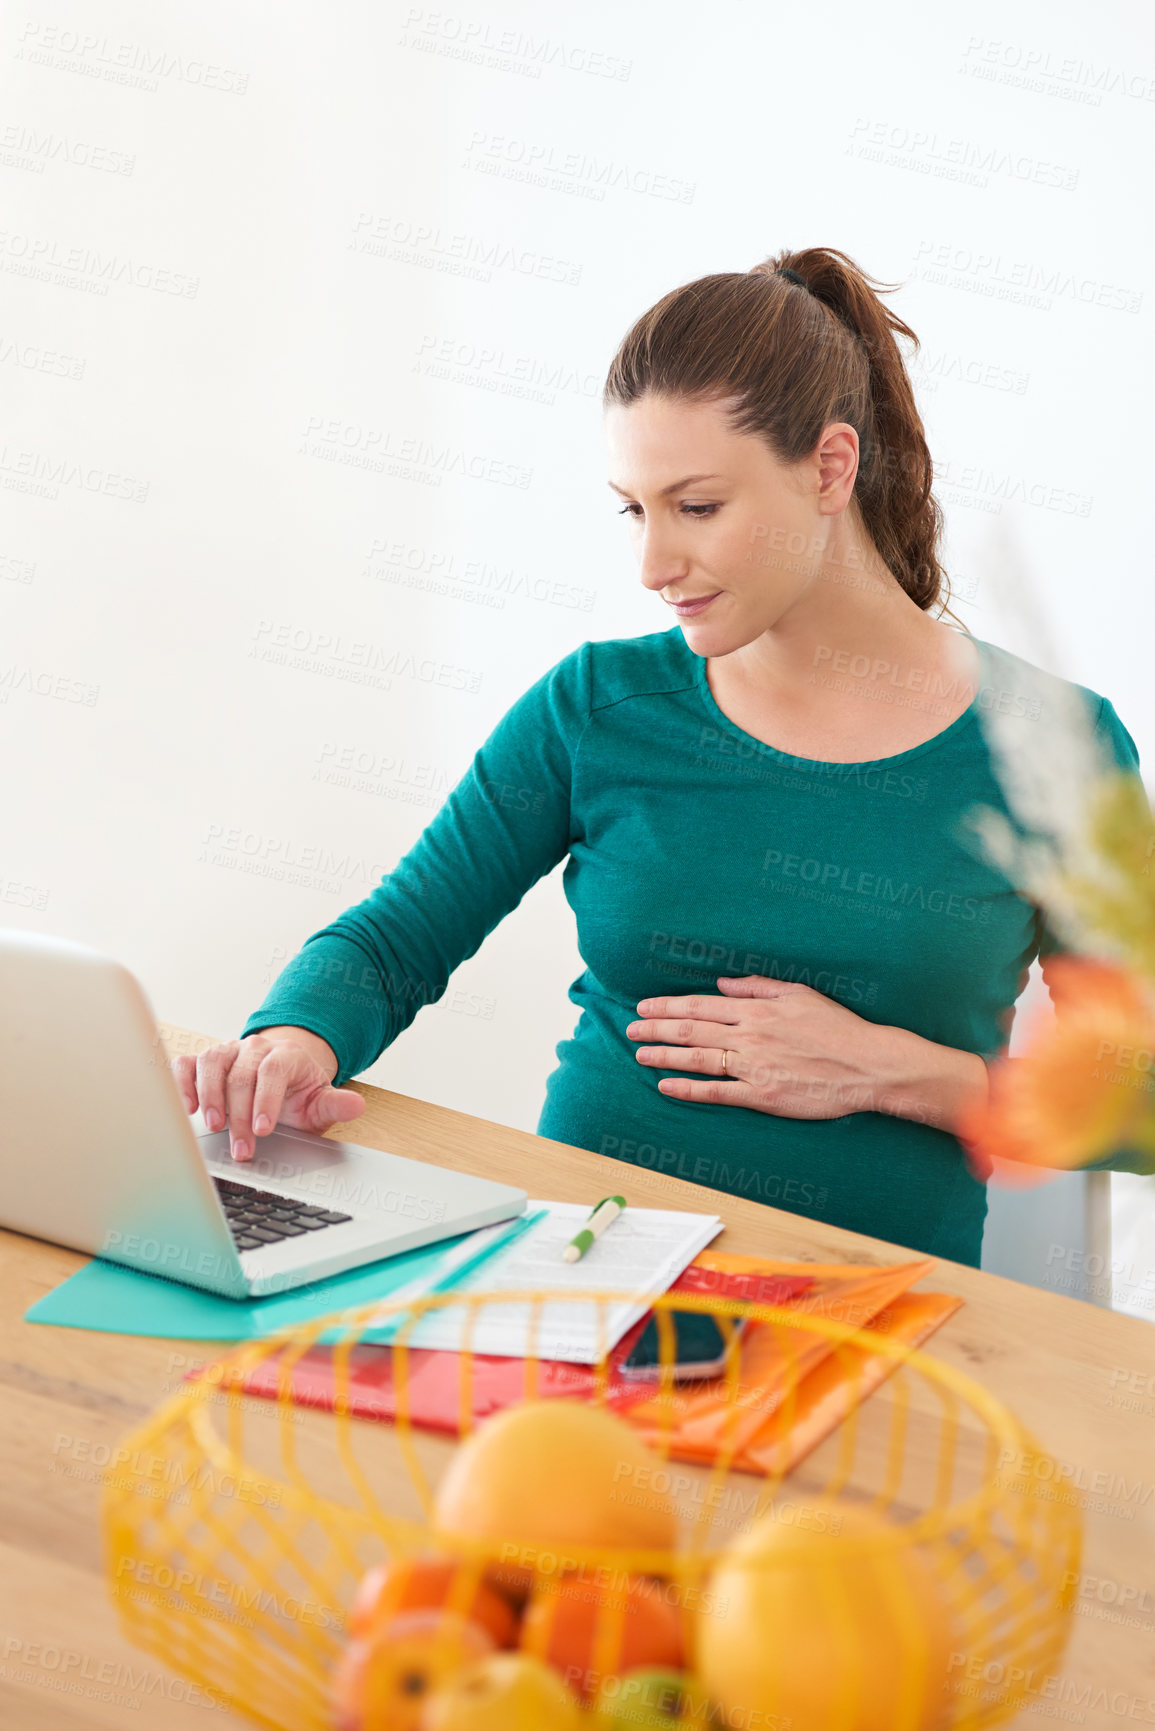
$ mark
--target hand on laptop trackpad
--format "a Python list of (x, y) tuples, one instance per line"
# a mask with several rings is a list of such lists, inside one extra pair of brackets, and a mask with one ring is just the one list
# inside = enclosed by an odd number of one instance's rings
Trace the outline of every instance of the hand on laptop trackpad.
[(197, 1138), (207, 1161), (215, 1167), (223, 1164), (239, 1176), (250, 1175), (262, 1181), (275, 1182), (281, 1175), (288, 1179), (300, 1173), (345, 1164), (360, 1157), (372, 1158), (377, 1151), (363, 1146), (335, 1140), (316, 1133), (278, 1124), (273, 1130), (257, 1138), (254, 1155), (247, 1161), (234, 1161), (231, 1152), (231, 1134), (228, 1128), (213, 1132), (198, 1132)]

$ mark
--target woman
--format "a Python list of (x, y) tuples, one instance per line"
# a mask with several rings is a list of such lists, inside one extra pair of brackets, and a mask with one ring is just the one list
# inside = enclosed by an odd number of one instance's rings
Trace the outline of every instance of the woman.
[[(229, 1122), (238, 1159), (277, 1122), (320, 1130), (358, 1116), (364, 1103), (342, 1085), (373, 1062), (533, 884), (568, 855), (563, 880), (587, 966), (568, 992), (582, 1013), (548, 1081), (537, 1133), (976, 1266), (987, 1200), (953, 1132), (965, 1105), (986, 1093), (986, 1059), (1003, 1047), (1030, 961), (1056, 945), (1037, 911), (965, 839), (963, 816), (976, 803), (1005, 810), (979, 722), (985, 704), (1045, 725), (1040, 671), (940, 621), (944, 587), (931, 459), (896, 334), (918, 341), (845, 254), (817, 247), (693, 282), (666, 295), (629, 331), (611, 366), (604, 394), (611, 488), (628, 525), (644, 585), (672, 609), (676, 623), (643, 637), (582, 644), (541, 677), (506, 713), (416, 844), (370, 896), (305, 941), (235, 1040), (173, 1064), (189, 1110), (202, 1103), (210, 1130)], [(1077, 687), (1113, 761), (1135, 770), (1136, 749), (1108, 702)]]

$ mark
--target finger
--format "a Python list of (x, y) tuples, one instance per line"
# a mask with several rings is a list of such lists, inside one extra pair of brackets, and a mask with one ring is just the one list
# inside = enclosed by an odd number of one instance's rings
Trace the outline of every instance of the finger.
[(708, 1074), (718, 1074), (721, 1062), (721, 1050), (715, 1046), (683, 1048), (657, 1045), (637, 1048), (636, 1061), (657, 1068), (700, 1071)]
[(780, 980), (765, 976), (751, 975), (740, 977), (718, 977), (717, 983), (722, 990), (733, 996), (745, 996), (765, 998), (772, 998), (814, 990), (801, 982)]
[(736, 1015), (727, 1025), (717, 1022), (649, 1018), (630, 1024), (626, 1030), (628, 1038), (680, 1044), (712, 1045), (716, 1050), (719, 1046), (721, 1025), (736, 1026), (738, 1019)]
[(256, 1072), (252, 1101), (252, 1129), (256, 1136), (268, 1134), (279, 1120), (285, 1094), (293, 1072), (304, 1058), (306, 1062), (311, 1062), (303, 1052), (294, 1053), (282, 1047), (274, 1047), (261, 1060)]
[(255, 1034), (240, 1042), (239, 1052), (229, 1072), (226, 1085), (227, 1105), (232, 1157), (237, 1161), (251, 1159), (253, 1152), (252, 1109), (259, 1067), (270, 1051), (270, 1043)]
[(206, 1126), (211, 1132), (224, 1128), (227, 1113), (225, 1084), (227, 1076), (240, 1048), (240, 1042), (235, 1040), (210, 1047), (196, 1056), (197, 1089)]
[(683, 997), (651, 998), (640, 1001), (636, 1006), (639, 1016), (665, 1018), (700, 1018), (732, 1024), (737, 1021), (740, 1012), (723, 998), (693, 995)]
[(327, 1084), (310, 1105), (310, 1127), (320, 1132), (339, 1122), (348, 1122), (362, 1115), (366, 1104), (363, 1098), (352, 1089), (336, 1089)]
[(663, 1094), (687, 1102), (746, 1106), (755, 1104), (755, 1090), (742, 1081), (710, 1080), (697, 1080), (686, 1076), (659, 1080), (658, 1088)]
[(190, 1115), (198, 1110), (198, 1100), (196, 1082), (196, 1060), (192, 1054), (184, 1054), (172, 1060), (171, 1069), (183, 1102)]

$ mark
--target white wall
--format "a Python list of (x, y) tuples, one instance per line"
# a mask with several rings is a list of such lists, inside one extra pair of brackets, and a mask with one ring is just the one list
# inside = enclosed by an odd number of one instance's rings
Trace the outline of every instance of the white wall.
[[(924, 340), (916, 379), (949, 518), (949, 555), (973, 630), (1110, 695), (1151, 766), (1155, 732), (1145, 679), (1155, 618), (1142, 435), (1153, 368), (1150, 201), (1155, 108), (1155, 36), (1146, 7), (972, 3), (963, 16), (910, 3), (797, 7), (519, 4), (451, 11), (406, 4), (145, 6), (30, 0), (3, 28), (2, 463), (0, 714), (7, 770), (0, 883), (5, 921), (107, 947), (139, 972), (159, 1016), (229, 1036), (303, 938), (363, 896), (412, 843), (489, 729), (531, 681), (581, 641), (668, 628), (661, 600), (643, 595), (606, 483), (598, 395), (612, 351), (631, 321), (669, 287), (707, 272), (744, 269), (781, 245), (833, 244), (900, 289), (894, 305)], [(383, 1085), (532, 1130), (556, 1044), (574, 1025), (566, 987), (582, 966), (558, 874), (542, 882), (367, 1075)], [(377, 764), (366, 786), (340, 785), (326, 769), (344, 751)], [(396, 653), (400, 667), (437, 663), (448, 686), (401, 671), (356, 677)], [(269, 659), (278, 636), (305, 649)]]

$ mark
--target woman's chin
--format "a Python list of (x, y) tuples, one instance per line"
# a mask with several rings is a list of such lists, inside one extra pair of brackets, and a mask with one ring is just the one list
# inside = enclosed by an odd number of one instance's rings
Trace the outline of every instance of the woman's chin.
[(732, 597), (721, 591), (699, 612), (687, 614), (674, 613), (674, 622), (681, 627), (688, 640), (696, 645), (708, 640), (712, 642), (720, 639), (723, 635), (732, 636), (734, 626)]
[(731, 639), (733, 633), (724, 633), (716, 628), (712, 628), (704, 622), (698, 623), (692, 619), (675, 621), (681, 627), (687, 646), (700, 657), (715, 657), (729, 653), (735, 646)]
[(730, 654), (756, 639), (765, 628), (760, 622), (752, 623), (742, 617), (734, 605), (731, 597), (727, 596), (722, 599), (727, 603), (723, 612), (722, 603), (705, 610), (703, 615), (676, 619), (676, 623), (680, 626), (688, 647), (699, 656), (720, 657)]

